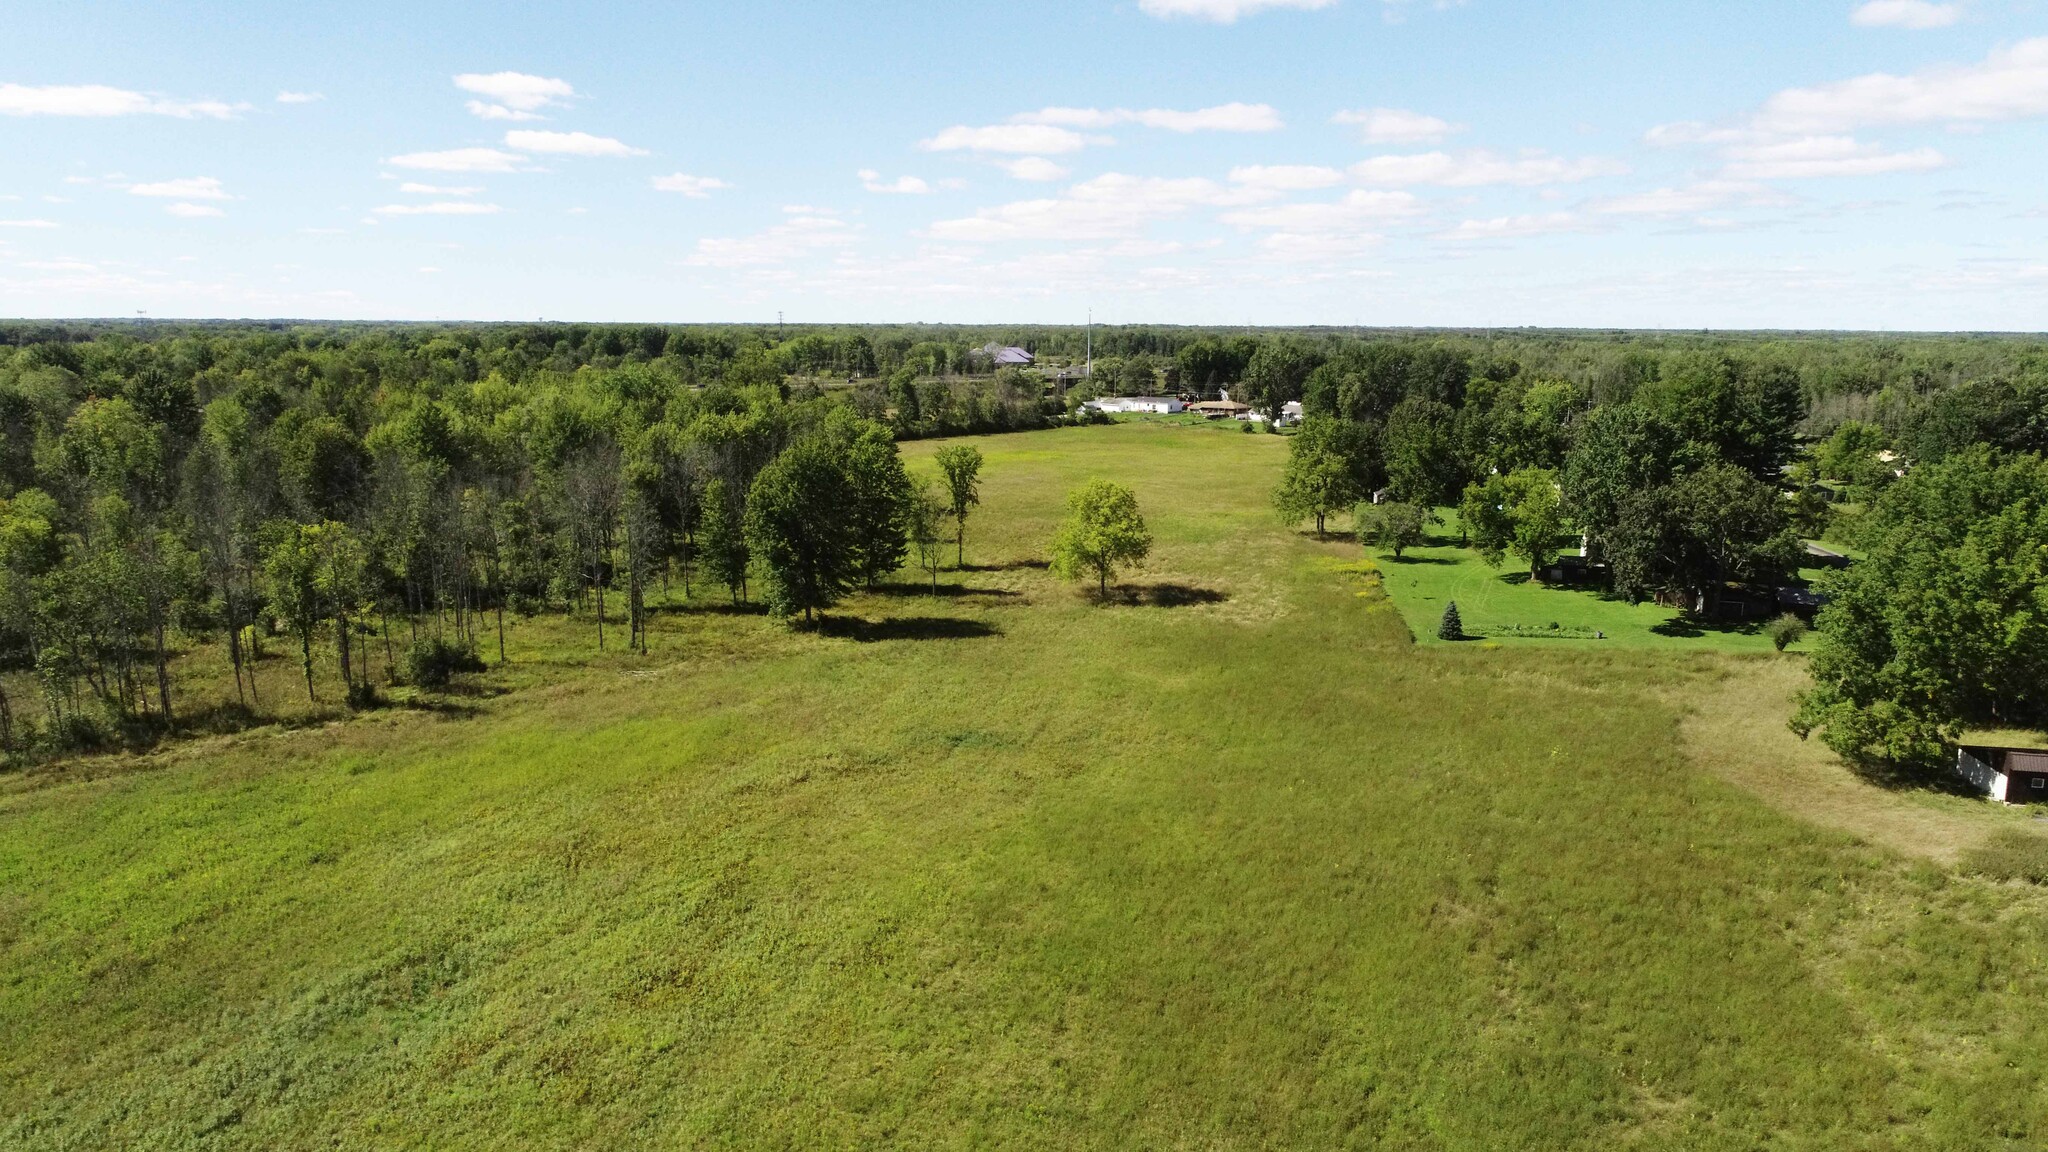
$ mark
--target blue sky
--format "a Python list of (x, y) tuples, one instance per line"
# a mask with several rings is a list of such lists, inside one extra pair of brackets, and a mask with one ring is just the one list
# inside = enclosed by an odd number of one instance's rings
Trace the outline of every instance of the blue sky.
[(2034, 0), (1723, 0), (1701, 3), (1378, 0), (1119, 0), (931, 4), (479, 3), (11, 3), (0, 56), (0, 315), (492, 319), (1079, 322), (1281, 323), (2048, 330), (2048, 5)]

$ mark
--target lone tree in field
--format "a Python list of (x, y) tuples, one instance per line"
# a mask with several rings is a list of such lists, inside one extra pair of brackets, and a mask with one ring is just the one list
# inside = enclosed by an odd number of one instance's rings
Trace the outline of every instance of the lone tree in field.
[(955, 445), (938, 451), (933, 458), (943, 472), (950, 503), (950, 510), (956, 522), (956, 568), (964, 565), (964, 531), (970, 508), (979, 504), (978, 476), (983, 460), (979, 450), (969, 445)]
[(1315, 416), (1304, 423), (1302, 430), (1293, 437), (1281, 482), (1274, 496), (1274, 504), (1283, 522), (1291, 525), (1313, 517), (1318, 537), (1324, 536), (1327, 516), (1355, 502), (1362, 495), (1351, 463), (1335, 444), (1336, 420)]
[(1090, 574), (1097, 576), (1099, 595), (1106, 597), (1107, 583), (1122, 563), (1139, 564), (1149, 553), (1152, 540), (1131, 490), (1105, 480), (1094, 480), (1068, 497), (1069, 515), (1052, 542), (1052, 570), (1066, 579), (1081, 579)]
[(1458, 641), (1464, 639), (1464, 635), (1461, 618), (1455, 602), (1451, 601), (1447, 605), (1442, 617), (1437, 638), (1448, 641)]
[(1427, 513), (1418, 505), (1396, 501), (1390, 501), (1380, 504), (1360, 503), (1354, 511), (1356, 531), (1361, 544), (1392, 551), (1396, 559), (1400, 559), (1404, 550), (1419, 545), (1424, 541)]

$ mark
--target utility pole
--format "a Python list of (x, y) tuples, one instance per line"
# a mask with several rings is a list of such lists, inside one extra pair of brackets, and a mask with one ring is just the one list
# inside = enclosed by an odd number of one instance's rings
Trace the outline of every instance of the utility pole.
[(778, 309), (778, 342), (781, 342), (783, 338), (783, 312)]

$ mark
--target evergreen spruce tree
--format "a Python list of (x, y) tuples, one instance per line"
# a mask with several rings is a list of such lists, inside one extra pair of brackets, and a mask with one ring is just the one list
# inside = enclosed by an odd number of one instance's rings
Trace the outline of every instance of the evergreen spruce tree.
[(1453, 641), (1463, 640), (1464, 636), (1461, 618), (1454, 600), (1447, 604), (1442, 617), (1438, 635), (1440, 640)]

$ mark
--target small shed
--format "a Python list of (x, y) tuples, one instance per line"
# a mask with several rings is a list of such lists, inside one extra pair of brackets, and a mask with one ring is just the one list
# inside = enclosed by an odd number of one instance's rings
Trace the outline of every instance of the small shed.
[(1233, 418), (1250, 411), (1249, 406), (1227, 400), (1200, 401), (1187, 406), (1187, 410), (1211, 419)]
[(2048, 750), (1977, 746), (1962, 746), (1957, 749), (1956, 770), (1958, 775), (1992, 798), (2008, 804), (2048, 803)]

